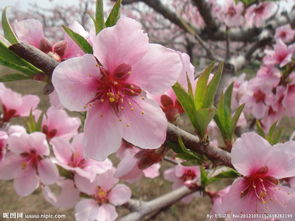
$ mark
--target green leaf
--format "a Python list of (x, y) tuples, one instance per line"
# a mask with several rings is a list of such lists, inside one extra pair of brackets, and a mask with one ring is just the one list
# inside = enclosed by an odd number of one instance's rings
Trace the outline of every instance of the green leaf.
[(200, 139), (202, 139), (205, 137), (207, 128), (210, 122), (213, 118), (215, 114), (216, 109), (214, 108), (201, 108), (203, 109), (196, 110), (196, 115), (197, 127), (196, 127), (198, 135), (199, 135)]
[(186, 73), (187, 85), (188, 89), (188, 93), (192, 96), (193, 96), (193, 90), (191, 82), (187, 74)]
[(223, 70), (223, 63), (219, 64), (218, 68), (212, 79), (208, 85), (207, 90), (206, 97), (205, 95), (204, 100), (205, 98), (203, 106), (206, 107), (211, 107), (213, 105), (215, 96), (218, 89), (218, 88), (221, 78)]
[(6, 12), (7, 8), (5, 8), (2, 13), (2, 26), (5, 38), (12, 44), (14, 44), (18, 43), (18, 40), (13, 31), (9, 22), (7, 18)]
[(72, 38), (75, 42), (85, 53), (92, 54), (93, 52), (92, 46), (90, 45), (86, 39), (79, 34), (73, 31), (69, 28), (65, 26), (63, 26), (64, 31)]
[(38, 73), (34, 72), (36, 73), (32, 72), (32, 70), (25, 66), (15, 64), (3, 59), (4, 58), (0, 57), (0, 64), (7, 67), (11, 68), (15, 70), (21, 71), (23, 74), (24, 75), (28, 77), (29, 76), (31, 76)]
[(177, 99), (185, 111), (194, 127), (197, 128), (197, 118), (196, 120), (197, 115), (196, 110), (193, 99), (179, 83), (176, 83), (173, 87), (173, 89), (177, 97)]
[(256, 130), (259, 135), (263, 137), (267, 136), (266, 135), (259, 120), (257, 120), (256, 123)]
[(205, 188), (206, 184), (207, 186), (208, 180), (208, 176), (207, 172), (204, 167), (200, 167), (201, 177), (201, 187), (204, 188)]
[(17, 73), (10, 73), (12, 74), (8, 74), (0, 76), (0, 82), (6, 82), (20, 80), (24, 80), (31, 79), (31, 78), (25, 75)]
[(232, 120), (232, 130), (234, 131), (236, 127), (236, 125), (241, 114), (245, 106), (245, 104), (243, 104), (239, 106), (235, 112), (233, 117)]
[(39, 117), (37, 122), (35, 122), (35, 131), (42, 131), (42, 123), (44, 115), (44, 112), (42, 112)]
[(266, 135), (266, 139), (273, 145), (279, 142), (283, 131), (283, 129), (278, 127), (278, 122), (277, 122), (273, 123), (273, 124), (269, 130), (268, 134)]
[(221, 172), (215, 176), (208, 178), (207, 185), (217, 181), (220, 179), (227, 178), (235, 178), (240, 176), (240, 174), (235, 170), (231, 168), (226, 168), (226, 170)]
[(207, 84), (209, 76), (213, 69), (215, 64), (213, 63), (212, 63), (201, 73), (199, 77), (196, 85), (194, 98), (195, 106), (198, 109), (202, 107), (203, 106), (203, 102), (207, 92)]
[(110, 13), (105, 23), (106, 27), (110, 27), (115, 25), (119, 18), (120, 14), (120, 8), (122, 0), (117, 0)]
[(8, 48), (7, 47), (4, 43), (0, 41), (0, 63), (5, 66), (7, 66), (16, 70), (20, 70), (21, 71), (26, 75), (34, 75), (34, 74), (42, 72), (42, 71), (28, 62), (17, 55)]
[(96, 8), (95, 21), (95, 25), (96, 33), (98, 33), (105, 27), (104, 18), (104, 17), (103, 0), (96, 0)]

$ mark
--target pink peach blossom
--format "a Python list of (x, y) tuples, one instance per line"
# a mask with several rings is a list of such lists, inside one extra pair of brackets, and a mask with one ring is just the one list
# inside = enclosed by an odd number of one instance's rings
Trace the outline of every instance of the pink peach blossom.
[[(184, 112), (184, 111), (181, 105), (178, 101), (176, 96), (172, 88), (169, 89), (169, 90), (165, 92), (165, 94), (159, 96), (155, 96), (154, 98), (161, 106), (161, 107), (165, 114), (168, 121), (173, 122), (177, 119), (178, 116)], [(195, 69), (193, 65), (192, 65), (190, 61), (190, 57), (185, 53), (180, 52), (178, 53), (181, 59), (183, 66), (181, 73), (177, 81), (179, 84), (187, 90), (188, 88), (188, 79), (193, 87), (194, 84), (195, 86), (194, 73)]]
[(294, 104), (295, 100), (295, 72), (294, 72), (290, 74), (289, 78), (289, 82), (287, 85), (282, 103), (286, 111), (286, 115), (291, 117), (295, 116), (295, 108), (293, 104)]
[(242, 14), (244, 10), (244, 7), (242, 2), (235, 3), (235, 1), (233, 0), (226, 0), (222, 6), (221, 13), (222, 13), (221, 17), (225, 24), (229, 27), (236, 27), (242, 25), (244, 21), (243, 15)]
[[(232, 163), (235, 168), (243, 177), (237, 178), (232, 185), (227, 193), (222, 196), (221, 199), (218, 210), (220, 213), (235, 214), (260, 214), (287, 213), (290, 211), (294, 211), (294, 204), (289, 203), (291, 198), (294, 196), (294, 192), (290, 188), (279, 185), (279, 180), (283, 178), (294, 176), (295, 172), (294, 162), (295, 158), (288, 153), (290, 146), (295, 147), (295, 142), (293, 141), (283, 144), (278, 144), (273, 147), (265, 140), (254, 132), (244, 134), (234, 143), (231, 154), (232, 159)], [(226, 219), (229, 220), (236, 220), (234, 219)], [(260, 219), (252, 219), (255, 220), (262, 220)]]
[(279, 85), (280, 79), (280, 75), (279, 71), (275, 68), (271, 67), (262, 67), (258, 72), (256, 77), (250, 80), (248, 84), (249, 85), (248, 90), (244, 95), (241, 100), (242, 103), (245, 103), (245, 112), (253, 115), (257, 119), (261, 119), (266, 115), (269, 110), (269, 106), (273, 104), (274, 98), (273, 89)]
[(74, 183), (72, 180), (61, 180), (56, 183), (60, 186), (61, 190), (60, 193), (57, 197), (46, 184), (42, 189), (42, 190), (45, 200), (57, 208), (68, 209), (73, 208), (79, 200), (80, 198), (80, 192), (79, 190), (75, 188)]
[(44, 116), (42, 123), (42, 132), (46, 135), (48, 139), (52, 139), (54, 137), (63, 137), (69, 139), (71, 138), (78, 133), (78, 129), (80, 126), (81, 122), (79, 118), (77, 118), (69, 117), (65, 110), (56, 108), (54, 107), (50, 107)]
[(276, 29), (275, 38), (276, 40), (281, 39), (283, 42), (288, 43), (292, 41), (294, 39), (295, 35), (295, 29), (294, 31), (288, 23), (287, 25), (285, 25), (281, 26)]
[(71, 111), (88, 111), (84, 127), (86, 144), (85, 151), (89, 157), (99, 160), (104, 160), (110, 154), (117, 151), (120, 146), (122, 138), (131, 143), (141, 148), (157, 148), (164, 142), (166, 135), (167, 121), (164, 114), (156, 103), (147, 96), (147, 91), (153, 95), (163, 93), (175, 83), (182, 69), (182, 65), (178, 54), (174, 51), (155, 44), (149, 44), (147, 35), (143, 33), (139, 23), (129, 18), (122, 17), (115, 26), (103, 29), (96, 37), (93, 43), (94, 56), (89, 54), (84, 56), (67, 60), (58, 65), (54, 71), (52, 81), (62, 104)]
[(275, 12), (275, 11), (277, 8), (276, 4), (272, 2), (261, 2), (263, 3), (255, 4), (254, 4), (248, 8), (247, 9), (245, 15), (245, 19), (250, 26), (261, 27), (267, 19), (271, 17)]
[(49, 154), (49, 148), (46, 140), (46, 136), (39, 132), (35, 132), (31, 134), (10, 135), (8, 139), (8, 147), (10, 151), (7, 156), (3, 162), (0, 166), (0, 179), (9, 180), (14, 178), (14, 187), (17, 193), (21, 196), (26, 196), (32, 193), (39, 185), (41, 181), (44, 184), (52, 184), (56, 182), (58, 178), (58, 171), (56, 167), (48, 156)]
[[(27, 19), (14, 23), (15, 32), (20, 41), (27, 43), (34, 46), (39, 49), (53, 57), (55, 59), (59, 61), (74, 57), (80, 56), (85, 54), (75, 42), (66, 34), (65, 35), (64, 40), (57, 42), (53, 44), (46, 38), (43, 31), (43, 27), (42, 23), (37, 20), (33, 19)], [(68, 27), (85, 38), (89, 37), (88, 34), (84, 29), (78, 22), (74, 22)]]
[(144, 169), (140, 169), (138, 164), (140, 159), (137, 158), (136, 155), (140, 150), (132, 145), (126, 144), (126, 142), (123, 142), (117, 154), (121, 159), (120, 163), (118, 165), (115, 175), (117, 177), (120, 179), (123, 179), (131, 183), (136, 181), (142, 177), (142, 175), (149, 178), (154, 178), (159, 176), (160, 175), (159, 171), (160, 167), (160, 163), (155, 163), (150, 166), (149, 167)]
[(266, 56), (264, 57), (263, 61), (265, 65), (271, 65), (269, 66), (275, 65), (279, 65), (279, 67), (283, 67), (284, 66), (291, 61), (295, 50), (295, 44), (294, 44), (287, 46), (280, 38), (274, 46), (274, 50), (268, 50), (270, 49), (265, 50), (265, 52)]
[(77, 221), (93, 221), (97, 220), (112, 221), (116, 219), (118, 215), (116, 211), (115, 206), (121, 205), (125, 203), (130, 199), (131, 195), (131, 190), (125, 185), (121, 184), (117, 184), (118, 180), (114, 176), (115, 170), (111, 169), (105, 173), (98, 175), (92, 183), (88, 180), (78, 175), (75, 176), (75, 183), (78, 189), (82, 192), (88, 195), (91, 198), (85, 198), (78, 202), (75, 208), (75, 216)]
[(57, 161), (57, 164), (69, 171), (75, 172), (81, 176), (88, 178), (92, 183), (97, 174), (103, 173), (112, 168), (112, 164), (110, 160), (106, 159), (107, 160), (101, 162), (86, 158), (83, 150), (85, 145), (83, 141), (84, 137), (84, 134), (77, 134), (73, 139), (71, 145), (68, 140), (61, 137), (57, 137), (51, 140), (52, 147)]
[(7, 133), (3, 131), (0, 131), (0, 160), (1, 162), (4, 158), (6, 153), (6, 145), (8, 137)]
[[(190, 186), (196, 183), (200, 177), (200, 170), (198, 166), (186, 166), (178, 165), (165, 171), (164, 175), (165, 179), (169, 180), (169, 181), (173, 182), (173, 189), (176, 189), (184, 185)], [(192, 200), (194, 196), (199, 196), (199, 193), (194, 193), (182, 199), (182, 202), (187, 203), (188, 203)]]
[(3, 112), (1, 120), (4, 122), (8, 122), (11, 118), (18, 117), (24, 117), (29, 116), (30, 112), (35, 110), (40, 100), (38, 96), (32, 95), (25, 95), (23, 96), (20, 94), (11, 90), (12, 89), (6, 88), (1, 82), (0, 95), (0, 101), (2, 105)]

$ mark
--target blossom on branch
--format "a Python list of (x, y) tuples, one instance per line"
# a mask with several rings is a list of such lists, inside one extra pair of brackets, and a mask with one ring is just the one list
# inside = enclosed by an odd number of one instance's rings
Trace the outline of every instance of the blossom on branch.
[(40, 182), (47, 185), (55, 183), (59, 177), (57, 168), (49, 157), (49, 149), (48, 144), (46, 140), (46, 136), (39, 132), (35, 132), (31, 134), (25, 134), (27, 133), (11, 135), (8, 139), (8, 149), (11, 151), (7, 155), (4, 161), (1, 162), (0, 167), (0, 179), (7, 180), (14, 179), (14, 187), (17, 193), (21, 196), (26, 196), (32, 193), (39, 186)]
[(84, 56), (67, 60), (58, 65), (53, 73), (52, 81), (62, 104), (71, 111), (87, 111), (87, 116), (84, 127), (86, 144), (85, 151), (89, 157), (99, 160), (104, 160), (110, 154), (118, 150), (121, 144), (121, 138), (141, 148), (158, 148), (165, 141), (167, 124), (166, 118), (160, 107), (150, 98), (149, 93), (153, 95), (162, 93), (168, 90), (177, 80), (182, 68), (182, 64), (178, 54), (174, 51), (156, 44), (149, 44), (147, 35), (143, 33), (140, 24), (130, 18), (122, 17), (115, 26), (103, 29), (96, 37), (93, 43), (94, 56), (89, 54)]

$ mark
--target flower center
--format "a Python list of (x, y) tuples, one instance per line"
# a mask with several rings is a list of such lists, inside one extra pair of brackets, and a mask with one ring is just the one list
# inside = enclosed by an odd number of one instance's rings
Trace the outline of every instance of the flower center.
[(42, 157), (36, 153), (37, 152), (34, 149), (30, 150), (30, 152), (25, 152), (20, 155), (26, 160), (22, 162), (22, 169), (24, 169), (29, 165), (27, 164), (31, 164), (34, 168), (37, 168), (37, 166), (40, 160), (42, 160)]
[(56, 136), (57, 132), (57, 130), (55, 129), (51, 129), (50, 131), (47, 125), (45, 125), (42, 127), (42, 131), (45, 135), (46, 133), (47, 138), (50, 139)]
[(287, 56), (288, 54), (286, 52), (282, 52), (277, 54), (276, 59), (278, 62), (279, 63), (281, 63), (283, 60), (284, 62), (284, 60)]
[(265, 98), (265, 93), (260, 90), (259, 90), (255, 92), (254, 95), (254, 96), (256, 103), (264, 102)]
[(181, 177), (182, 180), (185, 181), (191, 180), (195, 179), (196, 175), (194, 171), (190, 170), (186, 170), (182, 176)]
[(103, 190), (99, 185), (97, 188), (97, 190), (95, 196), (95, 198), (98, 203), (98, 204), (102, 205), (100, 204), (108, 203), (108, 191)]
[(102, 67), (100, 69), (102, 76), (101, 78), (97, 80), (97, 91), (95, 97), (85, 106), (90, 106), (94, 103), (98, 101), (102, 103), (107, 102), (118, 112), (119, 110), (124, 108), (121, 104), (127, 103), (131, 102), (129, 98), (140, 95), (142, 91), (141, 88), (134, 84), (128, 82), (128, 79), (131, 73), (131, 66), (124, 63), (120, 65), (111, 73)]
[(236, 11), (234, 7), (232, 6), (231, 5), (228, 9), (228, 10), (227, 14), (232, 17), (232, 16), (236, 15)]
[(264, 13), (265, 7), (266, 6), (262, 5), (260, 6), (255, 8), (254, 12), (257, 14), (263, 14)]
[(268, 167), (262, 167), (254, 173), (249, 176), (245, 177), (243, 181), (244, 188), (243, 189), (240, 193), (240, 197), (242, 198), (246, 196), (247, 195), (251, 195), (255, 197), (263, 203), (266, 203), (268, 196), (269, 200), (271, 200), (270, 198), (271, 192), (272, 187), (278, 185), (278, 180), (271, 176), (267, 175), (268, 171)]
[(14, 109), (7, 109), (7, 108), (4, 104), (3, 106), (3, 114), (2, 121), (4, 122), (8, 122), (11, 118), (19, 116), (16, 114), (16, 110)]
[(85, 164), (86, 162), (82, 155), (78, 152), (74, 152), (76, 153), (73, 153), (70, 159), (69, 166), (74, 167), (84, 168), (86, 166)]
[(280, 38), (285, 39), (287, 37), (287, 33), (284, 31), (280, 33)]

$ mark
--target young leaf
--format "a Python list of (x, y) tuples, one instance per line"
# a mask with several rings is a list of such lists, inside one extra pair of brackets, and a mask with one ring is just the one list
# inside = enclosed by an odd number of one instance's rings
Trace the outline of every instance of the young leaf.
[(207, 185), (209, 177), (208, 179), (208, 175), (207, 172), (204, 167), (200, 167), (201, 177), (201, 184), (202, 188), (205, 188), (206, 184)]
[(31, 72), (33, 71), (25, 66), (20, 65), (13, 63), (12, 63), (6, 60), (1, 57), (0, 58), (0, 64), (7, 67), (11, 68), (15, 70), (20, 71), (24, 74), (23, 75), (27, 76), (31, 76), (35, 74), (37, 73), (35, 72)]
[(245, 104), (243, 104), (239, 106), (235, 112), (233, 117), (232, 120), (232, 130), (235, 130), (236, 126), (236, 125), (241, 114), (245, 106)]
[(110, 27), (115, 25), (119, 18), (120, 14), (120, 8), (122, 0), (117, 0), (110, 13), (105, 23), (106, 27)]
[(269, 130), (269, 131), (265, 138), (269, 141), (271, 145), (278, 143), (281, 137), (283, 129), (278, 127), (278, 122), (277, 122), (273, 123), (273, 124)]
[(97, 0), (96, 3), (96, 8), (95, 21), (95, 25), (96, 33), (98, 33), (105, 27), (104, 18), (103, 4), (103, 0)]
[(199, 78), (198, 78), (195, 90), (194, 100), (196, 108), (198, 109), (202, 107), (203, 106), (203, 102), (207, 92), (207, 84), (209, 76), (212, 71), (214, 67), (214, 63), (212, 63), (201, 73)]
[(197, 125), (196, 130), (197, 128), (197, 134), (199, 135), (200, 139), (203, 139), (205, 137), (207, 128), (210, 122), (213, 118), (215, 114), (216, 109), (214, 108), (201, 108), (203, 109), (196, 110), (196, 117)]
[(0, 82), (7, 82), (11, 81), (22, 80), (31, 79), (31, 78), (25, 75), (17, 73), (10, 73), (12, 74), (8, 74), (0, 76)]
[(65, 26), (63, 26), (64, 31), (72, 38), (75, 42), (85, 53), (92, 54), (93, 52), (92, 46), (90, 45), (86, 39), (79, 34), (73, 31), (69, 28)]
[(219, 64), (218, 68), (212, 79), (208, 85), (207, 90), (206, 96), (203, 98), (205, 99), (204, 102), (203, 107), (211, 107), (213, 105), (215, 96), (218, 89), (218, 88), (221, 78), (223, 70), (223, 63), (222, 63), (220, 64)]
[(197, 128), (196, 111), (193, 99), (178, 82), (173, 87), (173, 89), (176, 95), (179, 102), (182, 106), (189, 118), (194, 127)]
[(18, 43), (18, 40), (13, 31), (9, 22), (7, 18), (6, 12), (7, 8), (5, 8), (2, 13), (2, 26), (5, 38), (12, 44), (14, 44)]

